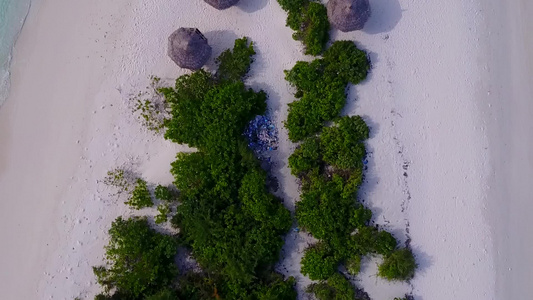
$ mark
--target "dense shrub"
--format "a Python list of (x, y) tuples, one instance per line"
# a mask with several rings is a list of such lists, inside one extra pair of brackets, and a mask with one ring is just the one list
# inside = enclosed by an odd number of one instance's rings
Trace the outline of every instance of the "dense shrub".
[(134, 187), (130, 197), (125, 203), (131, 207), (138, 210), (147, 207), (151, 207), (153, 204), (150, 193), (148, 190), (146, 181), (139, 178), (136, 183), (135, 187)]
[(120, 299), (136, 299), (153, 294), (169, 286), (177, 273), (177, 269), (173, 263), (174, 256), (177, 250), (176, 243), (171, 237), (157, 233), (150, 228), (145, 218), (132, 218), (125, 220), (120, 217), (113, 222), (109, 231), (110, 239), (109, 243), (106, 247), (106, 255), (107, 265), (93, 268), (99, 284), (103, 286), (107, 292), (115, 289), (115, 294), (124, 296)]
[(389, 255), (385, 257), (384, 262), (379, 266), (378, 271), (378, 275), (386, 279), (391, 280), (410, 280), (414, 275), (415, 270), (417, 266), (414, 256), (412, 252), (409, 248), (403, 248), (393, 252)]
[[(172, 117), (168, 122), (166, 138), (198, 148), (198, 152), (179, 154), (171, 169), (175, 185), (180, 192), (180, 202), (171, 223), (180, 230), (181, 241), (192, 250), (193, 255), (214, 282), (207, 285), (192, 281), (200, 288), (186, 294), (186, 299), (195, 299), (196, 295), (209, 291), (211, 296), (215, 292), (223, 298), (232, 299), (260, 299), (282, 298), (293, 299), (292, 284), (281, 279), (273, 280), (266, 273), (278, 259), (279, 252), (283, 244), (283, 236), (292, 224), (290, 214), (278, 199), (266, 190), (266, 173), (260, 168), (258, 160), (247, 146), (247, 142), (242, 134), (249, 121), (259, 114), (263, 114), (266, 108), (266, 94), (262, 91), (257, 92), (246, 87), (242, 81), (248, 70), (254, 53), (253, 45), (245, 39), (237, 40), (233, 51), (225, 51), (217, 60), (219, 67), (216, 77), (202, 71), (178, 78), (175, 88), (161, 90), (170, 103)], [(194, 94), (197, 89), (203, 90)]]
[(253, 43), (248, 43), (248, 39), (246, 38), (236, 39), (233, 50), (226, 50), (215, 60), (218, 64), (217, 78), (220, 80), (239, 81), (247, 74), (253, 61), (252, 56), (256, 54), (253, 47)]
[(300, 176), (305, 174), (321, 165), (322, 160), (320, 148), (320, 141), (316, 138), (308, 138), (300, 145), (288, 159), (289, 167), (293, 175)]
[(324, 280), (328, 278), (333, 275), (336, 271), (338, 265), (338, 261), (335, 257), (331, 255), (331, 252), (325, 244), (318, 244), (305, 250), (305, 253), (301, 261), (301, 274), (308, 276), (312, 280)]
[(363, 120), (358, 116), (340, 118), (337, 126), (324, 128), (320, 138), (323, 157), (325, 162), (339, 169), (351, 169), (362, 168), (363, 159), (366, 155), (365, 144), (362, 142), (368, 138), (368, 128)]
[(278, 0), (278, 2), (282, 8), (288, 13), (287, 20), (287, 26), (294, 30), (293, 39), (302, 41), (305, 47), (305, 54), (316, 55), (314, 56), (321, 54), (326, 44), (329, 40), (329, 24), (326, 7), (319, 2), (306, 0)]
[(328, 62), (325, 68), (325, 74), (335, 74), (340, 80), (354, 84), (357, 84), (364, 80), (370, 70), (370, 62), (366, 52), (357, 48), (357, 46), (351, 41), (335, 41), (325, 52), (323, 57), (326, 62)]
[(318, 59), (311, 62), (298, 62), (291, 70), (285, 71), (287, 81), (297, 89), (296, 97), (300, 99), (289, 104), (289, 114), (285, 125), (289, 132), (289, 138), (293, 141), (298, 141), (317, 132), (322, 128), (325, 121), (332, 120), (338, 116), (345, 104), (346, 98), (345, 91), (348, 83), (358, 83), (366, 78), (369, 68), (369, 62), (365, 52), (358, 49), (352, 41), (336, 41), (324, 54), (324, 58)]
[(350, 219), (354, 212), (356, 205), (355, 201), (353, 197), (345, 198), (341, 196), (344, 185), (343, 179), (339, 175), (334, 175), (332, 180), (328, 181), (321, 177), (314, 180), (311, 187), (308, 191), (304, 191), (301, 197), (301, 201), (297, 202), (296, 207), (296, 215), (299, 225), (318, 239), (327, 239), (339, 235), (347, 236), (355, 229), (350, 224)]
[(305, 290), (309, 293), (313, 293), (318, 300), (352, 300), (356, 299), (355, 294), (355, 290), (347, 279), (342, 275), (338, 273), (335, 273), (325, 281), (322, 281), (318, 283), (312, 284)]

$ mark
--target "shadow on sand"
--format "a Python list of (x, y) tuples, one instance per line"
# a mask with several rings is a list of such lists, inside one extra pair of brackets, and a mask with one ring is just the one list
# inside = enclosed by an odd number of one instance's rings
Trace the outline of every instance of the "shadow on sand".
[(376, 34), (385, 33), (391, 31), (399, 22), (402, 16), (402, 10), (400, 5), (399, 0), (371, 0), (370, 4), (372, 11), (371, 17), (365, 25), (363, 32), (370, 34)]
[(258, 11), (262, 9), (268, 4), (269, 0), (240, 0), (236, 5), (238, 8), (247, 13), (253, 13)]

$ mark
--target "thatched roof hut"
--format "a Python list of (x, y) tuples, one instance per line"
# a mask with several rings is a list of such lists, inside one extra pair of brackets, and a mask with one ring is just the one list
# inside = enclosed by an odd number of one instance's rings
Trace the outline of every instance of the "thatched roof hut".
[(168, 47), (168, 55), (179, 67), (194, 70), (200, 69), (206, 62), (210, 58), (212, 50), (203, 34), (197, 28), (180, 28), (172, 33), (169, 38)]
[(336, 28), (344, 32), (346, 32), (363, 29), (364, 26), (371, 14), (370, 6), (368, 0), (330, 0), (327, 4), (327, 12), (330, 23)]
[(207, 3), (217, 9), (220, 10), (226, 9), (236, 4), (239, 0), (203, 0)]

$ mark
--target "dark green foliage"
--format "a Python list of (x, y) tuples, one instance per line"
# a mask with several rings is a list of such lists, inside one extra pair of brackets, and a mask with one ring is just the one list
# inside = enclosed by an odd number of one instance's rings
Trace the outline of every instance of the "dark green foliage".
[(376, 237), (374, 249), (375, 252), (382, 255), (388, 255), (390, 254), (396, 249), (397, 245), (397, 240), (389, 232), (385, 231), (379, 231)]
[(370, 68), (370, 62), (365, 51), (358, 49), (352, 41), (336, 41), (324, 52), (324, 60), (328, 62), (325, 73), (331, 74), (333, 73), (337, 75), (340, 80), (352, 83), (353, 84), (358, 84), (366, 78)]
[[(225, 299), (268, 299), (285, 294), (291, 300), (292, 283), (267, 279), (266, 273), (278, 259), (279, 252), (283, 244), (283, 235), (290, 229), (291, 219), (289, 212), (280, 201), (266, 190), (266, 173), (260, 168), (258, 160), (248, 148), (247, 143), (242, 134), (249, 121), (257, 115), (263, 114), (266, 108), (266, 95), (263, 91), (257, 92), (245, 87), (242, 80), (249, 68), (254, 50), (245, 38), (236, 41), (233, 51), (226, 51), (217, 60), (220, 66), (215, 78), (202, 71), (178, 78), (175, 90), (171, 88), (162, 91), (171, 104), (172, 117), (168, 122), (167, 138), (197, 148), (199, 152), (178, 154), (176, 161), (172, 163), (171, 172), (175, 179), (174, 184), (180, 192), (180, 202), (171, 223), (178, 228), (184, 245), (190, 248), (194, 256), (212, 281), (188, 280), (192, 286), (184, 285), (181, 297), (187, 299), (204, 299), (207, 292), (209, 298), (216, 294)], [(197, 88), (204, 88), (200, 93), (191, 93)], [(259, 297), (258, 291), (263, 291), (265, 298)]]
[(168, 201), (166, 202), (172, 201), (174, 197), (172, 192), (171, 192), (169, 188), (161, 185), (158, 185), (155, 189), (154, 194), (156, 198), (163, 201)]
[(184, 75), (178, 78), (174, 88), (164, 88), (160, 89), (166, 100), (170, 105), (172, 117), (165, 123), (167, 130), (164, 137), (178, 143), (186, 143), (194, 147), (199, 146), (203, 128), (196, 125), (200, 118), (197, 114), (203, 102), (205, 94), (211, 90), (215, 83), (211, 74), (203, 70), (199, 70), (189, 75)]
[(320, 144), (318, 139), (314, 138), (308, 138), (302, 143), (288, 159), (290, 169), (293, 175), (300, 176), (314, 169), (319, 167), (322, 159), (320, 151)]
[(333, 256), (331, 252), (326, 245), (322, 244), (318, 244), (305, 250), (305, 253), (301, 261), (301, 274), (308, 276), (312, 280), (324, 280), (328, 278), (333, 275), (336, 271), (339, 261)]
[(296, 281), (292, 276), (285, 281), (280, 274), (272, 273), (268, 280), (261, 285), (254, 294), (254, 298), (258, 300), (293, 300), (297, 298), (297, 293), (294, 288)]
[[(289, 114), (285, 125), (289, 132), (289, 138), (293, 141), (298, 141), (321, 130), (325, 121), (332, 120), (338, 116), (345, 104), (346, 98), (345, 91), (348, 83), (358, 83), (366, 78), (369, 68), (369, 62), (364, 51), (358, 49), (352, 41), (336, 41), (325, 53), (324, 58), (318, 59), (311, 62), (297, 62), (293, 69), (285, 72), (287, 81), (297, 89), (296, 95), (299, 100), (289, 104)], [(355, 121), (354, 127), (359, 124)]]
[(372, 217), (372, 210), (368, 209), (361, 205), (359, 205), (354, 211), (354, 212), (351, 217), (350, 220), (351, 225), (357, 228), (361, 228), (367, 225), (370, 220)]
[(313, 293), (318, 300), (355, 300), (355, 290), (347, 279), (342, 275), (338, 273), (335, 273), (325, 281), (318, 283), (310, 285), (307, 289), (307, 293)]
[(347, 198), (343, 198), (341, 194), (344, 187), (343, 179), (335, 174), (330, 182), (322, 178), (314, 180), (309, 190), (302, 193), (301, 200), (296, 205), (296, 215), (298, 222), (302, 228), (309, 232), (315, 237), (319, 239), (328, 239), (334, 236), (348, 236), (354, 230), (349, 221), (355, 210), (355, 199), (351, 197)]
[(417, 266), (416, 262), (412, 252), (409, 248), (403, 248), (393, 252), (389, 255), (385, 257), (384, 262), (379, 266), (378, 271), (378, 275), (386, 279), (391, 280), (410, 280), (414, 275), (415, 270)]
[(337, 126), (324, 128), (320, 138), (324, 161), (333, 166), (340, 169), (353, 169), (362, 168), (362, 162), (366, 154), (365, 146), (363, 141), (367, 139), (369, 130), (364, 121), (358, 116), (340, 118)]
[(352, 251), (360, 255), (365, 255), (371, 253), (375, 253), (385, 255), (389, 254), (396, 249), (397, 245), (396, 239), (389, 233), (385, 231), (380, 231), (374, 227), (365, 226), (359, 228), (357, 233), (351, 237), (351, 243)]
[(251, 63), (253, 62), (252, 57), (256, 54), (253, 47), (253, 43), (248, 43), (247, 37), (235, 40), (235, 44), (233, 50), (226, 50), (215, 60), (218, 64), (217, 79), (225, 81), (240, 81), (249, 71)]
[(153, 204), (150, 194), (148, 190), (146, 181), (138, 178), (135, 186), (129, 199), (125, 203), (133, 208), (138, 210), (147, 207), (151, 207)]
[(131, 218), (125, 221), (120, 217), (113, 222), (109, 231), (110, 241), (106, 249), (107, 266), (93, 267), (98, 282), (108, 291), (115, 289), (115, 294), (122, 295), (121, 299), (136, 299), (153, 294), (169, 286), (177, 273), (177, 269), (173, 263), (177, 248), (174, 238), (156, 232), (150, 228), (145, 218)]
[(303, 12), (302, 20), (300, 29), (295, 35), (296, 39), (302, 41), (305, 46), (305, 54), (311, 55), (315, 56), (321, 54), (326, 44), (329, 40), (329, 24), (326, 7), (322, 4), (318, 2), (310, 2)]
[(315, 56), (321, 54), (326, 44), (329, 40), (329, 24), (326, 7), (319, 2), (306, 0), (278, 0), (278, 2), (282, 8), (288, 13), (287, 22), (287, 26), (294, 30), (293, 39), (302, 41), (305, 47), (305, 54), (309, 54)]
[(144, 299), (147, 300), (179, 300), (178, 295), (177, 297), (176, 292), (170, 289), (165, 289), (153, 295), (146, 298)]

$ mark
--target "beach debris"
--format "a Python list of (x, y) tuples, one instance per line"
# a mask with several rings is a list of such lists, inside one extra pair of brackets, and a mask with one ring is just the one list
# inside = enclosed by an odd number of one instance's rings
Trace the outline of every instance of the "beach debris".
[(246, 129), (244, 134), (248, 141), (248, 146), (254, 153), (260, 157), (265, 156), (268, 152), (278, 149), (278, 131), (275, 125), (271, 119), (267, 114), (262, 116), (256, 116), (248, 125)]
[(196, 28), (184, 28), (182, 27), (172, 33), (168, 40), (168, 55), (179, 67), (194, 70), (200, 69), (207, 61), (211, 57), (212, 49), (204, 35)]
[(329, 22), (336, 28), (343, 32), (348, 32), (363, 29), (371, 14), (370, 5), (368, 0), (330, 0), (327, 4), (327, 11)]

